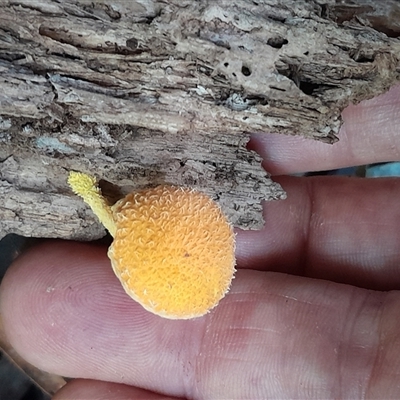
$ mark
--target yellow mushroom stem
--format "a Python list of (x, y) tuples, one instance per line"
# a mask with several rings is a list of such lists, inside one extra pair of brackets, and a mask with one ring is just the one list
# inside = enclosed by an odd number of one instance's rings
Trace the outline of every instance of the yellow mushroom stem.
[(95, 178), (83, 173), (71, 171), (68, 178), (68, 182), (74, 193), (83, 198), (83, 200), (87, 203), (103, 225), (114, 238), (117, 230), (111, 207), (103, 196)]

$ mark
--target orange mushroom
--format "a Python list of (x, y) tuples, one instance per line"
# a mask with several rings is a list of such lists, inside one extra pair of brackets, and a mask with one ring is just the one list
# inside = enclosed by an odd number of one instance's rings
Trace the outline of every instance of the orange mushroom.
[(206, 195), (197, 191), (185, 188), (164, 185), (131, 193), (111, 206), (102, 195), (95, 179), (83, 173), (71, 172), (68, 179), (69, 184), (74, 192), (83, 198), (114, 238), (108, 252), (114, 272), (121, 282), (127, 294), (149, 311), (168, 319), (188, 319), (202, 316), (215, 307), (228, 291), (235, 272), (235, 237), (232, 227), (216, 202)]

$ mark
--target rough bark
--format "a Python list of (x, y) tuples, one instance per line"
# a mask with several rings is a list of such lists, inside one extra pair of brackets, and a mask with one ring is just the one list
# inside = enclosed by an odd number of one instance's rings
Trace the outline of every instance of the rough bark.
[(246, 228), (259, 228), (262, 224), (260, 201), (285, 198), (284, 191), (262, 170), (260, 157), (245, 149), (250, 132), (262, 131), (302, 135), (331, 143), (336, 140), (341, 121), (340, 114), (344, 107), (381, 93), (400, 80), (400, 7), (397, 1), (376, 2), (367, 0), (354, 0), (346, 5), (332, 0), (193, 1), (183, 0), (114, 0), (94, 2), (85, 0), (0, 0), (0, 237), (10, 232), (31, 236), (91, 239), (103, 236), (104, 231), (87, 207), (71, 193), (66, 184), (68, 170), (86, 171), (104, 179), (103, 187), (113, 198), (133, 189), (165, 182), (198, 188), (217, 199), (234, 225)]

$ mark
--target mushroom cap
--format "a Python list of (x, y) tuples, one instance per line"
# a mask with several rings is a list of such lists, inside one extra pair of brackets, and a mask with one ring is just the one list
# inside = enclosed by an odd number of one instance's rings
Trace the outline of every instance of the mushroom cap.
[(235, 270), (235, 236), (232, 228), (217, 203), (204, 194), (193, 190), (171, 186), (160, 186), (132, 193), (115, 204), (112, 208), (117, 229), (114, 240), (108, 253), (114, 272), (120, 280), (126, 292), (146, 309), (158, 315), (172, 319), (187, 319), (201, 316), (217, 305), (229, 289)]

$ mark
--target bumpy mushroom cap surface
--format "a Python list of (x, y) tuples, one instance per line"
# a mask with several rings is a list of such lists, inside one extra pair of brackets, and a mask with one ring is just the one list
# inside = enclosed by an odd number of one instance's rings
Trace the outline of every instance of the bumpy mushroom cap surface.
[(117, 229), (114, 240), (108, 252), (114, 271), (128, 294), (145, 308), (158, 315), (173, 319), (187, 319), (204, 315), (217, 304), (229, 289), (235, 270), (235, 239), (233, 230), (218, 205), (206, 195), (192, 190), (169, 186), (160, 186), (153, 189), (144, 190), (130, 194), (115, 204), (112, 208)]
[(235, 237), (232, 227), (217, 204), (206, 195), (193, 190), (170, 186), (162, 186), (129, 194), (111, 207), (98, 188), (96, 179), (86, 174), (72, 171), (69, 175), (68, 182), (74, 193), (82, 197), (115, 239), (108, 252), (114, 272), (120, 280), (126, 292), (146, 309), (158, 315), (172, 319), (187, 319), (201, 316), (217, 305), (229, 289), (235, 270)]

